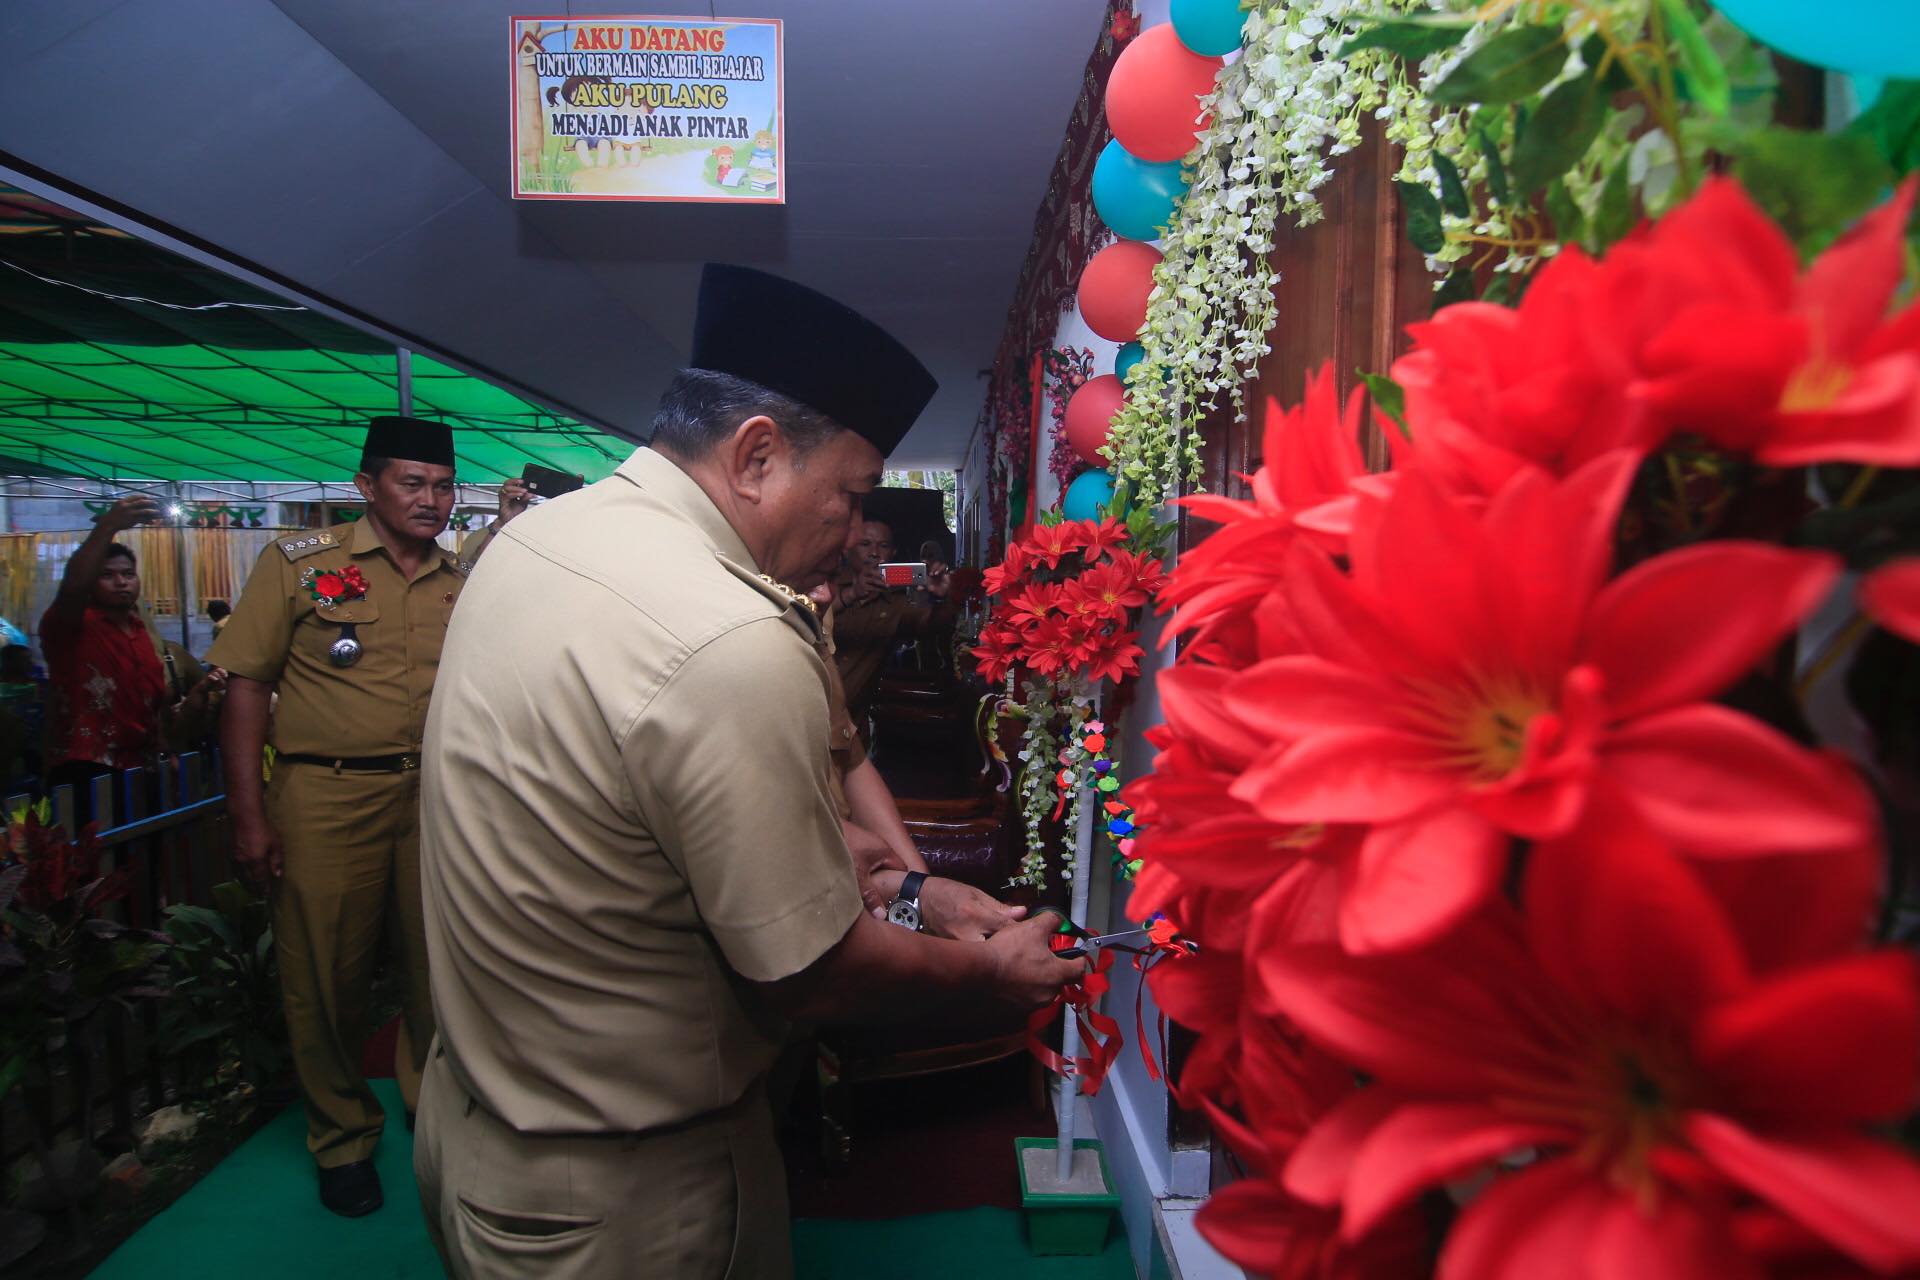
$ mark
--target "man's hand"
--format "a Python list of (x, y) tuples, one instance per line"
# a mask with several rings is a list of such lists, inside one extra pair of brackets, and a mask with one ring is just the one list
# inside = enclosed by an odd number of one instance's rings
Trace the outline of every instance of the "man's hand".
[(845, 823), (844, 832), (852, 857), (856, 881), (860, 889), (863, 904), (874, 916), (884, 918), (887, 906), (895, 895), (907, 869), (896, 851), (878, 836), (863, 828)]
[(1086, 958), (1064, 960), (1056, 957), (1049, 948), (1047, 939), (1055, 931), (1056, 923), (1051, 914), (1044, 912), (1034, 918), (1019, 922), (1001, 930), (984, 943), (995, 958), (994, 994), (1024, 1009), (1032, 1009), (1050, 1003), (1065, 985), (1084, 975), (1092, 967)]
[(232, 855), (238, 872), (243, 880), (256, 891), (266, 893), (273, 881), (282, 875), (284, 867), (283, 847), (278, 833), (264, 817), (244, 818), (235, 815), (233, 819)]
[(524, 481), (518, 477), (506, 479), (499, 487), (495, 530), (528, 509), (532, 495)]
[(116, 533), (138, 525), (152, 522), (161, 518), (161, 508), (156, 500), (145, 494), (132, 494), (121, 497), (105, 512), (96, 518), (96, 523)]
[(177, 709), (186, 713), (197, 714), (205, 710), (213, 695), (224, 691), (228, 674), (222, 668), (209, 668), (201, 680), (194, 685), (180, 701)]
[(951, 590), (951, 567), (943, 563), (929, 562), (927, 590), (931, 598), (944, 600), (949, 597)]
[(1027, 908), (1002, 903), (976, 888), (956, 880), (935, 876), (926, 880), (922, 886), (920, 904), (923, 923), (928, 932), (961, 941), (978, 941), (991, 936), (1024, 917)]

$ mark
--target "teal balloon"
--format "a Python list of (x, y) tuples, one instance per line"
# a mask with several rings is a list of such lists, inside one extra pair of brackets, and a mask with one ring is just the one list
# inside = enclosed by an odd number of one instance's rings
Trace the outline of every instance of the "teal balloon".
[(1245, 17), (1238, 0), (1171, 0), (1171, 19), (1176, 34), (1183, 45), (1196, 54), (1212, 57), (1223, 56), (1242, 46), (1242, 29)]
[(1099, 470), (1088, 470), (1077, 477), (1069, 484), (1062, 501), (1062, 513), (1067, 520), (1097, 520), (1102, 518), (1104, 508), (1112, 501), (1114, 490), (1113, 480), (1109, 473)]
[(1127, 239), (1149, 241), (1158, 238), (1163, 228), (1172, 222), (1176, 206), (1186, 189), (1178, 162), (1155, 163), (1143, 161), (1131, 155), (1116, 141), (1110, 141), (1097, 159), (1091, 185), (1094, 207), (1101, 219), (1116, 234)]
[(1133, 366), (1144, 359), (1145, 353), (1142, 344), (1136, 341), (1131, 341), (1121, 346), (1116, 355), (1113, 372), (1124, 385), (1127, 380), (1128, 373)]
[(1889, 78), (1920, 79), (1920, 5), (1911, 0), (1824, 0), (1816, 5), (1804, 0), (1716, 0), (1716, 6), (1726, 17), (1758, 41), (1803, 62), (1830, 69)]

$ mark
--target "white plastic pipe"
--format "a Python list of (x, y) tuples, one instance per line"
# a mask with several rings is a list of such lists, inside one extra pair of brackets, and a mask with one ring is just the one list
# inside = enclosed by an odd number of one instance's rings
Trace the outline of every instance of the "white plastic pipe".
[[(1099, 792), (1087, 787), (1085, 777), (1079, 779), (1082, 792), (1074, 842), (1069, 917), (1075, 926), (1086, 927), (1091, 872), (1094, 819), (1099, 807)], [(1057, 1138), (1056, 1171), (1058, 1183), (1064, 1185), (1070, 1180), (1073, 1161), (1078, 1082), (1076, 1075), (1062, 1073), (1056, 1085)], [(1081, 1050), (1078, 1022), (1071, 1008), (1066, 1008), (1062, 1017), (1062, 1058), (1071, 1064)]]

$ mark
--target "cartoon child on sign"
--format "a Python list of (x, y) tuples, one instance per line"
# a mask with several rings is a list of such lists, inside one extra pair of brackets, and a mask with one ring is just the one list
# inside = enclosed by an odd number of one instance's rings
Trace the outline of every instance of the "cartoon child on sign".
[(771, 130), (762, 130), (755, 134), (749, 164), (750, 168), (770, 170), (776, 170), (776, 138)]
[(728, 175), (732, 171), (735, 154), (733, 147), (722, 145), (714, 149), (713, 154), (716, 164), (715, 182), (725, 185)]

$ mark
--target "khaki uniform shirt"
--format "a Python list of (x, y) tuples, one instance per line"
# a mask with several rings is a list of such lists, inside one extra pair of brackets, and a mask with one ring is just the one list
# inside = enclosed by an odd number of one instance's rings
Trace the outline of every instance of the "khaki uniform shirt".
[(849, 705), (862, 715), (872, 698), (879, 676), (902, 632), (912, 636), (927, 627), (936, 616), (935, 606), (910, 604), (896, 591), (884, 591), (868, 600), (836, 611), (836, 661)]
[[(208, 661), (242, 677), (278, 685), (278, 702), (272, 725), (272, 744), (278, 752), (354, 758), (419, 752), (448, 622), (476, 547), (458, 561), (436, 546), (410, 581), (403, 576), (371, 523), (365, 521), (283, 536), (263, 550), (225, 627), (209, 648)], [(305, 577), (357, 564), (368, 583), (365, 597), (331, 606), (315, 601)], [(336, 667), (327, 653), (350, 622), (363, 649), (356, 664)]]
[(829, 751), (833, 764), (829, 777), (830, 788), (836, 809), (843, 820), (851, 819), (852, 812), (845, 788), (845, 778), (865, 755), (865, 748), (850, 710), (835, 658), (834, 611), (830, 609), (822, 618), (822, 638), (815, 648), (822, 660), (829, 681)]
[(434, 1006), (450, 1066), (480, 1104), (523, 1133), (638, 1132), (693, 1119), (737, 1101), (774, 1060), (787, 1028), (747, 980), (772, 981), (806, 970), (842, 939), (862, 909), (828, 783), (828, 675), (814, 649), (819, 627), (784, 588), (762, 581), (745, 546), (693, 480), (660, 454), (640, 449), (608, 480), (533, 508), (502, 533), (475, 574), (450, 631), (428, 729), (423, 781), (423, 884)]

